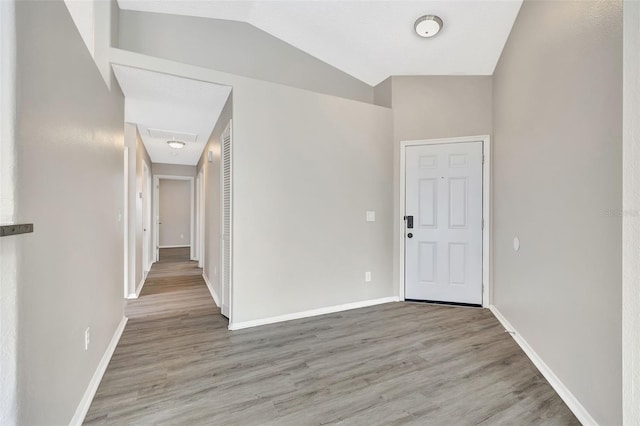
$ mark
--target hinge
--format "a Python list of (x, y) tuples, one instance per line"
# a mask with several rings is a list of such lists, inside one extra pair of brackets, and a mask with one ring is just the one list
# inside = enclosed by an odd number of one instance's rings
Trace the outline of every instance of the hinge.
[(482, 222), (482, 228), (483, 230), (485, 226), (485, 222), (483, 217)]
[(482, 158), (482, 164), (486, 163), (485, 162), (485, 156), (483, 153)]

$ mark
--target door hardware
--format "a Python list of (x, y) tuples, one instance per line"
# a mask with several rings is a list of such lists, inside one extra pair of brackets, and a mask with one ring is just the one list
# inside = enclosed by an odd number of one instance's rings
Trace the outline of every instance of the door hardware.
[(413, 227), (413, 216), (407, 216), (407, 227), (408, 229), (412, 229)]

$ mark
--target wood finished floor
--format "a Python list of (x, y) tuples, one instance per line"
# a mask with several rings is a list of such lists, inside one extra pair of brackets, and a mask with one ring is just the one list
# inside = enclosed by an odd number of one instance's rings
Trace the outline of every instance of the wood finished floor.
[(195, 262), (188, 261), (188, 252), (167, 248), (152, 269), (139, 299), (129, 302), (127, 307), (128, 323), (86, 417), (85, 424), (289, 425), (343, 424), (352, 425), (410, 424), (415, 425), (578, 425), (578, 421), (488, 310), (404, 303), (393, 303), (300, 320), (231, 332), (208, 292)]

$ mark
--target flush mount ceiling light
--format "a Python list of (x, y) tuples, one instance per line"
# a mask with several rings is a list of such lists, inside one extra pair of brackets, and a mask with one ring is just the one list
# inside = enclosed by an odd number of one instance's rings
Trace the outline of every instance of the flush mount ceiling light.
[(185, 143), (180, 141), (172, 140), (171, 141), (167, 141), (168, 145), (172, 148), (176, 149), (180, 149), (184, 147), (185, 145)]
[(443, 26), (443, 22), (441, 18), (437, 16), (433, 15), (424, 15), (416, 20), (414, 26), (416, 33), (421, 37), (425, 38), (429, 38), (434, 36), (439, 33)]

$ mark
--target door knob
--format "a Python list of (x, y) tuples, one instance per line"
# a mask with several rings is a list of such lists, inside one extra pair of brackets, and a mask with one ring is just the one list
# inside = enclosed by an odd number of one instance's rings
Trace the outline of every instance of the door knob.
[(410, 238), (414, 237), (413, 236), (413, 234), (412, 233), (408, 233), (407, 237)]

